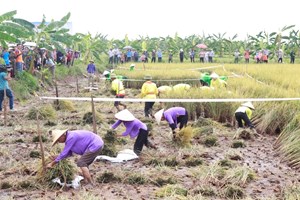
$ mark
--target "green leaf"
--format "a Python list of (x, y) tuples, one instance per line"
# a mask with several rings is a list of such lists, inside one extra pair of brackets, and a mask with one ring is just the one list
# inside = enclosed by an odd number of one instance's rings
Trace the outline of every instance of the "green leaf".
[(12, 19), (15, 14), (17, 14), (17, 13), (16, 9), (15, 11), (11, 11), (3, 14), (3, 15), (0, 16), (0, 23), (6, 20), (8, 20)]

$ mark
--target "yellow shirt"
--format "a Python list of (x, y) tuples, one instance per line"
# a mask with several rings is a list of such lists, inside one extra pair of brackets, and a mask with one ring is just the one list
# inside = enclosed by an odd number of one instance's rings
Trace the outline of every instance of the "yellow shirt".
[(174, 85), (173, 88), (174, 91), (187, 91), (192, 87), (188, 84), (185, 84), (181, 83), (181, 84)]
[(116, 92), (116, 95), (119, 96), (123, 96), (125, 95), (125, 91), (122, 81), (118, 79), (114, 79), (116, 80), (112, 81), (112, 84), (111, 89)]
[(141, 93), (142, 98), (151, 99), (156, 99), (156, 97), (158, 94), (158, 89), (155, 83), (154, 83), (150, 81), (146, 81), (142, 86)]

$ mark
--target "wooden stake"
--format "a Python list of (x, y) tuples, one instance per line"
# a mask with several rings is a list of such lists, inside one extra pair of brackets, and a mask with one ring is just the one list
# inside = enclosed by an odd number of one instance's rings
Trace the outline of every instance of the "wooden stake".
[[(54, 79), (55, 88), (56, 96), (58, 99), (58, 89), (56, 79)], [(57, 99), (55, 104), (56, 104), (57, 109), (59, 106), (59, 100)]]
[(76, 91), (78, 95), (79, 93), (79, 89), (78, 76), (76, 74)]

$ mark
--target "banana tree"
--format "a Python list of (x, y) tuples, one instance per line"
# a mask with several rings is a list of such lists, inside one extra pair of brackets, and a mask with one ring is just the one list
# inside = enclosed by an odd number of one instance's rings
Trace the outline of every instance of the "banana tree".
[(0, 42), (2, 46), (7, 47), (8, 43), (14, 43), (19, 42), (23, 39), (24, 40), (28, 38), (32, 35), (34, 34), (34, 25), (26, 20), (15, 18), (14, 17), (17, 13), (17, 11), (11, 11), (0, 15)]

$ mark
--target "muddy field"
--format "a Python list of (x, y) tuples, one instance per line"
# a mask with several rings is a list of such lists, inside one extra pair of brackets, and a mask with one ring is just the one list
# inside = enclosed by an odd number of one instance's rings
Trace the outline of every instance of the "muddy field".
[[(252, 138), (238, 139), (236, 128), (213, 122), (206, 126), (208, 131), (203, 131), (192, 139), (192, 144), (188, 147), (182, 147), (172, 141), (172, 135), (167, 123), (163, 123), (159, 126), (152, 120), (143, 118), (143, 103), (127, 103), (127, 108), (137, 117), (152, 127), (150, 139), (156, 144), (158, 150), (144, 148), (140, 159), (121, 163), (111, 163), (107, 161), (96, 161), (89, 167), (95, 181), (95, 188), (82, 187), (78, 189), (62, 188), (51, 189), (35, 180), (41, 158), (34, 158), (31, 153), (40, 149), (38, 142), (32, 140), (37, 136), (37, 121), (28, 119), (27, 115), (32, 108), (39, 108), (54, 102), (47, 100), (42, 101), (37, 97), (24, 102), (16, 102), (16, 112), (8, 114), (7, 128), (3, 123), (3, 117), (1, 118), (0, 155), (0, 176), (1, 182), (0, 199), (136, 199), (233, 199), (237, 198), (244, 199), (283, 199), (287, 197), (287, 193), (300, 184), (299, 170), (291, 168), (285, 164), (279, 154), (272, 148), (277, 136), (263, 135), (251, 135)], [(40, 121), (41, 130), (46, 140), (44, 144), (47, 157), (51, 149), (51, 138), (47, 131), (57, 128), (84, 129), (93, 130), (92, 124), (82, 124), (83, 115), (91, 110), (91, 102), (73, 102), (75, 111), (57, 111), (56, 119), (46, 119)], [(113, 103), (95, 103), (95, 107), (100, 116), (100, 120), (97, 124), (97, 133), (103, 137), (109, 129), (110, 125), (115, 121), (114, 114), (109, 112), (113, 108)], [(77, 94), (75, 81), (71, 79), (60, 83), (58, 87), (60, 96), (90, 96), (90, 92), (83, 89), (86, 80), (80, 82), (80, 93)], [(99, 83), (100, 90), (92, 92), (96, 97), (113, 96), (105, 88), (104, 83)], [(123, 143), (116, 146), (117, 151), (128, 148), (132, 149), (134, 141), (124, 137)], [(36, 94), (40, 96), (55, 96), (55, 88), (48, 88)], [(190, 121), (189, 124), (195, 128), (202, 129), (196, 121)], [(133, 97), (138, 91), (127, 90), (128, 97)], [(121, 126), (116, 130), (120, 134), (125, 127)], [(79, 156), (72, 156), (70, 160), (75, 161)], [(159, 110), (159, 104), (154, 105), (155, 111)]]

